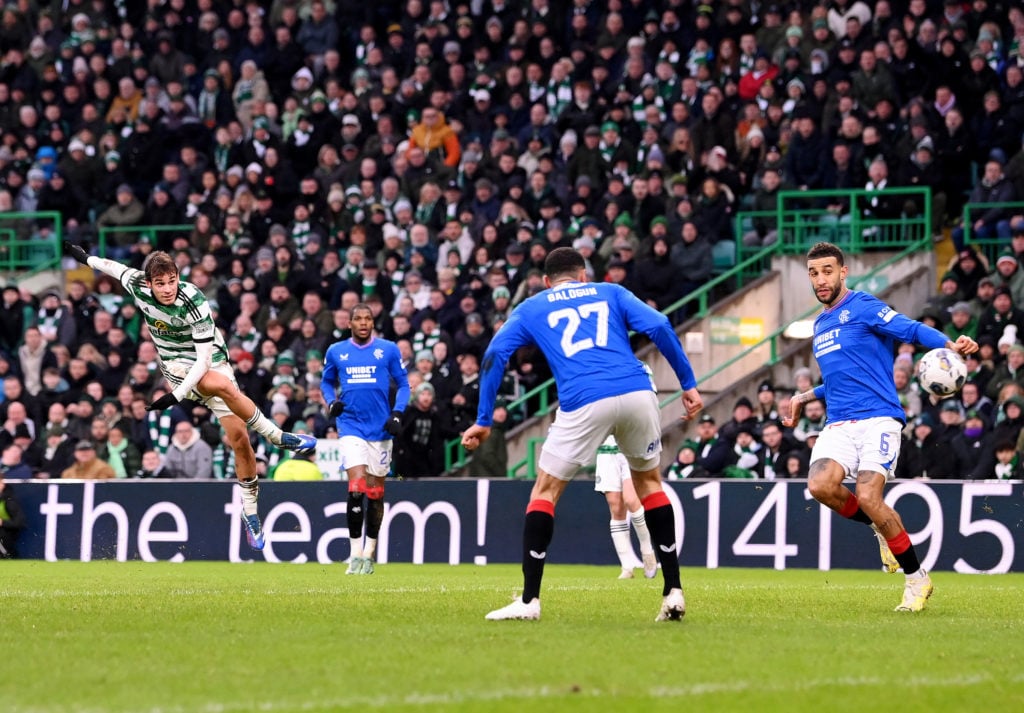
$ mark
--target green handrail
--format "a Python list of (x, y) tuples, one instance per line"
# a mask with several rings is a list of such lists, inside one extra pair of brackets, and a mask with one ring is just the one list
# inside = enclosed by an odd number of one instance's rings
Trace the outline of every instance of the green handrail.
[[(706, 374), (698, 378), (698, 385), (706, 382), (766, 344), (770, 344), (770, 357), (765, 366), (771, 366), (778, 362), (778, 341), (792, 321), (805, 320), (820, 311), (820, 305), (815, 305), (806, 311), (777, 329), (757, 343), (747, 348), (725, 362), (717, 366)], [(878, 265), (866, 275), (848, 278), (848, 284), (852, 288), (871, 280), (881, 272), (897, 262), (916, 252), (926, 249), (931, 249), (931, 238), (927, 236), (916, 241)], [(659, 408), (664, 408), (678, 399), (682, 397), (682, 390), (678, 390), (659, 402)]]
[(992, 266), (1000, 249), (1008, 245), (1006, 239), (996, 236), (989, 238), (977, 238), (974, 234), (973, 225), (975, 218), (971, 215), (997, 208), (1020, 209), (1024, 214), (1024, 201), (1012, 201), (1008, 202), (976, 203), (968, 203), (964, 205), (962, 213), (962, 224), (964, 245), (980, 246)]
[[(790, 190), (780, 191), (777, 201), (777, 228), (786, 253), (802, 253), (815, 242), (825, 240), (837, 243), (854, 254), (869, 249), (898, 249), (930, 233), (932, 198), (930, 188), (900, 187), (881, 191), (857, 190), (816, 190), (810, 191)], [(872, 200), (881, 196), (915, 198), (924, 206), (918, 215), (889, 218), (876, 218), (866, 215)], [(828, 210), (829, 201), (849, 201), (849, 210), (841, 214)]]
[[(56, 211), (42, 211), (38, 212), (18, 212), (0, 213), (0, 235), (0, 270), (7, 272), (22, 272), (24, 278), (44, 270), (55, 269), (60, 264), (63, 235), (63, 223), (61, 214)], [(24, 221), (21, 225), (6, 227), (11, 221)], [(46, 235), (32, 233), (42, 230), (49, 231)]]
[(106, 257), (106, 248), (109, 237), (115, 234), (138, 234), (136, 241), (143, 236), (147, 236), (155, 242), (159, 234), (172, 232), (190, 235), (195, 226), (191, 224), (182, 224), (178, 225), (124, 226), (110, 226), (98, 227), (97, 253), (102, 257)]
[[(528, 439), (527, 445), (526, 456), (522, 459), (508, 468), (507, 477), (511, 478), (536, 479), (537, 454), (539, 451), (539, 445), (545, 441), (545, 437), (532, 437)], [(519, 475), (519, 471), (526, 468), (526, 473), (523, 475)]]

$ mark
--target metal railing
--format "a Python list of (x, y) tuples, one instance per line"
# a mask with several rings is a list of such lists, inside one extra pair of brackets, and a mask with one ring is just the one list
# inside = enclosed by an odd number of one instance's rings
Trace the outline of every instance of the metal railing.
[[(815, 243), (821, 241), (833, 242), (851, 253), (858, 253), (868, 250), (886, 250), (899, 249), (930, 234), (932, 196), (929, 188), (900, 187), (882, 191), (856, 190), (834, 191), (824, 190), (804, 191), (794, 190), (780, 191), (777, 202), (776, 223), (784, 253), (802, 253)], [(872, 201), (881, 198), (911, 200), (924, 208), (915, 215), (898, 215), (887, 219), (871, 216)], [(829, 205), (848, 202), (850, 206), (841, 213), (828, 209)]]
[[(759, 342), (750, 346), (697, 379), (698, 385), (704, 383), (764, 346), (769, 345), (769, 358), (764, 366), (773, 366), (778, 362), (779, 348), (783, 334), (792, 322), (805, 320), (821, 311), (821, 305), (815, 305), (795, 318), (788, 321)], [(902, 250), (881, 263), (870, 272), (861, 276), (852, 276), (848, 278), (848, 285), (852, 290), (863, 284), (872, 282), (879, 273), (913, 253), (931, 249), (931, 239), (929, 234), (907, 246)], [(679, 390), (659, 402), (659, 408), (663, 409), (682, 397), (683, 390)]]
[(0, 213), (0, 271), (25, 273), (23, 276), (29, 276), (43, 270), (54, 269), (59, 266), (61, 256), (63, 235), (63, 223), (60, 213), (56, 211), (44, 211), (42, 212), (18, 212)]
[(106, 257), (107, 246), (115, 235), (128, 234), (134, 236), (133, 243), (147, 236), (155, 247), (161, 234), (172, 233), (190, 237), (195, 226), (191, 224), (181, 224), (179, 225), (131, 226), (111, 226), (99, 227), (97, 231), (97, 248), (99, 256)]
[[(1011, 214), (1015, 208), (1020, 214), (1024, 214), (1024, 201), (1013, 201), (1009, 202), (979, 203), (968, 203), (964, 205), (962, 213), (963, 244), (977, 247), (987, 257), (990, 266), (994, 266), (1000, 250), (1009, 246), (1009, 242), (1005, 237), (1001, 238), (997, 236), (978, 238), (974, 231), (973, 225), (979, 214), (986, 212), (991, 209), (1010, 209)], [(1007, 221), (1012, 215), (1007, 215)]]

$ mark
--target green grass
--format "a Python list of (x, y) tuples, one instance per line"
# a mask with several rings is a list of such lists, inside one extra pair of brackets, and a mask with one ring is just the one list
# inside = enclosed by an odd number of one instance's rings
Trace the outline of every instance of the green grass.
[(653, 622), (660, 602), (660, 580), (616, 580), (617, 567), (548, 566), (541, 622), (485, 622), (483, 614), (508, 602), (521, 580), (517, 566), (380, 565), (373, 577), (345, 577), (344, 566), (203, 563), (25, 562), (2, 563), (0, 688), (4, 713), (52, 712), (244, 713), (305, 711), (682, 711), (998, 711), (1024, 710), (1024, 575), (977, 576), (937, 573), (935, 594), (927, 611), (915, 615), (894, 613), (904, 577), (863, 571), (684, 570), (688, 612), (682, 624)]

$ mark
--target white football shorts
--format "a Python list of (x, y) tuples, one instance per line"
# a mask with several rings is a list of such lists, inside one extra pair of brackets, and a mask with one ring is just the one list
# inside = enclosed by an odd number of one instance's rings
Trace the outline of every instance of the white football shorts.
[(595, 491), (604, 493), (611, 492), (622, 492), (624, 480), (631, 479), (631, 472), (626, 458), (620, 453), (599, 453), (596, 458), (595, 477)]
[[(195, 362), (187, 360), (180, 359), (168, 361), (160, 361), (160, 368), (167, 382), (174, 388), (181, 384)], [(223, 400), (217, 396), (205, 397), (194, 389), (186, 397), (203, 404), (219, 419), (234, 414)], [(229, 379), (238, 388), (232, 365), (226, 360), (212, 365), (209, 370), (219, 373)]]
[(900, 451), (902, 426), (896, 419), (889, 417), (877, 417), (861, 420), (842, 421), (826, 425), (812, 449), (811, 462), (825, 458), (838, 462), (845, 470), (846, 478), (855, 479), (858, 472), (869, 471), (883, 474), (888, 481), (893, 479)]
[(339, 438), (339, 447), (341, 455), (341, 468), (346, 471), (356, 466), (365, 466), (368, 475), (380, 477), (385, 477), (389, 475), (391, 467), (393, 440), (369, 441), (350, 435)]
[(598, 448), (609, 434), (613, 435), (629, 466), (637, 470), (648, 470), (659, 466), (661, 447), (661, 424), (656, 393), (652, 391), (636, 391), (599, 400), (569, 412), (558, 409), (543, 446), (538, 464), (542, 470), (561, 480), (571, 480), (579, 468), (594, 462)]

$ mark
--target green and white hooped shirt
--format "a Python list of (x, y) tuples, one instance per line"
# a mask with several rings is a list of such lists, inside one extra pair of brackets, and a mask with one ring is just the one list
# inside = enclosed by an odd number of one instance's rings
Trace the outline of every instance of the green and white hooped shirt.
[(115, 275), (136, 304), (146, 323), (152, 340), (162, 361), (182, 360), (194, 362), (197, 358), (196, 343), (213, 341), (212, 364), (228, 361), (226, 343), (220, 331), (216, 328), (207, 299), (195, 285), (187, 282), (179, 282), (177, 298), (171, 305), (161, 305), (145, 283), (144, 273), (136, 269), (122, 266), (121, 275)]

